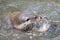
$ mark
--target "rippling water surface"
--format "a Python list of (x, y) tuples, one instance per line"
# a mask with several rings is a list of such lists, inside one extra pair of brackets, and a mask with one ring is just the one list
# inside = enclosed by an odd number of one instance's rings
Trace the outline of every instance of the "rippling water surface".
[[(52, 0), (51, 1), (49, 0), (48, 1), (47, 0), (45, 1), (45, 0), (38, 0), (36, 1), (36, 0), (2, 0), (0, 1), (0, 40), (60, 40), (60, 3), (59, 3), (60, 1), (59, 0)], [(5, 13), (8, 13), (8, 12), (13, 12), (13, 11), (21, 11), (24, 12), (24, 11), (30, 11), (30, 12), (33, 12), (36, 13), (42, 16), (46, 16), (57, 24), (57, 29), (56, 29), (56, 32), (53, 33), (52, 35), (49, 35), (49, 36), (47, 35), (47, 36), (44, 36), (44, 35), (43, 36), (40, 36), (38, 34), (34, 34), (32, 35), (32, 33), (23, 33), (17, 30), (16, 30), (15, 29), (13, 30), (13, 29), (8, 29), (8, 26), (5, 26), (9, 24), (6, 24), (5, 20), (8, 20), (8, 19), (4, 19), (5, 16)], [(27, 35), (27, 34), (29, 34)], [(5, 24), (4, 23), (5, 23)], [(3, 24), (3, 25), (2, 25)], [(6, 24), (6, 25), (5, 25)]]

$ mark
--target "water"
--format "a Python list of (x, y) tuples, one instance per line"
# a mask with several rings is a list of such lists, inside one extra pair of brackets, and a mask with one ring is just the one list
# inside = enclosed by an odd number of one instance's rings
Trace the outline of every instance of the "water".
[[(8, 25), (5, 20), (3, 20), (7, 12), (8, 13), (8, 12), (13, 12), (13, 11), (21, 11), (21, 12), (24, 12), (24, 11), (30, 11), (30, 12), (33, 12), (36, 13), (42, 16), (47, 16), (49, 19), (51, 19), (52, 21), (60, 21), (60, 0), (49, 0), (47, 1), (47, 0), (0, 0), (0, 8), (1, 10), (0, 10), (0, 20), (1, 21), (0, 24), (4, 24), (4, 25), (2, 25), (3, 27), (0, 29), (0, 40), (60, 40), (60, 22), (55, 22), (57, 24), (57, 30), (56, 30), (57, 31), (52, 34), (52, 35), (49, 36), (47, 35), (47, 36), (44, 36), (44, 35), (43, 36), (39, 36), (38, 33), (37, 34), (34, 34), (32, 35), (32, 33), (24, 33), (19, 31), (19, 30), (15, 30), (15, 29), (9, 29), (6, 25)], [(8, 20), (6, 19), (6, 20)], [(4, 23), (5, 23), (5, 24)]]

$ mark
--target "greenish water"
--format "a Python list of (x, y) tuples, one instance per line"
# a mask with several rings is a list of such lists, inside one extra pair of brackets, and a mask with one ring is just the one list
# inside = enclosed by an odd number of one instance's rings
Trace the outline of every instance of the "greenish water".
[[(1, 22), (0, 23), (4, 23), (4, 20), (3, 19), (4, 19), (4, 15), (5, 15), (5, 13), (8, 13), (8, 12), (13, 12), (13, 11), (22, 11), (23, 13), (24, 11), (30, 11), (30, 12), (34, 12), (42, 16), (46, 16), (51, 19), (52, 21), (60, 21), (60, 0), (0, 0), (0, 18), (1, 20), (0, 20)], [(8, 30), (7, 28), (3, 27), (3, 29), (1, 29), (1, 31), (0, 31), (0, 40), (60, 40), (60, 22), (56, 22), (57, 25), (58, 25), (57, 31), (53, 35), (51, 35), (48, 37), (46, 36), (44, 37), (43, 35), (41, 38), (40, 36), (32, 37), (20, 32), (20, 31), (17, 30), (13, 30), (11, 29), (11, 30)], [(4, 26), (4, 25), (3, 26)]]

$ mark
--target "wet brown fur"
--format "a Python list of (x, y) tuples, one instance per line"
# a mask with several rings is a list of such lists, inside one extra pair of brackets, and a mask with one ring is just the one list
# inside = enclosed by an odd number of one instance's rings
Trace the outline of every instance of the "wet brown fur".
[(12, 24), (14, 25), (18, 25), (22, 23), (22, 20), (21, 22), (17, 16), (19, 16), (21, 13), (18, 11), (15, 12), (12, 12), (8, 14), (9, 17)]

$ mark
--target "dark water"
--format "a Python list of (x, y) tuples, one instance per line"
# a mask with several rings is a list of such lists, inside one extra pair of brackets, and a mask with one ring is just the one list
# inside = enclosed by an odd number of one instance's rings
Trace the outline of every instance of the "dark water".
[[(49, 1), (45, 0), (0, 0), (0, 27), (1, 28), (0, 31), (0, 40), (60, 40), (60, 0), (47, 0)], [(28, 11), (33, 12), (38, 14), (42, 16), (46, 16), (56, 23), (57, 24), (57, 28), (56, 33), (55, 31), (52, 35), (48, 36), (49, 35), (45, 36), (39, 36), (36, 34), (32, 34), (35, 36), (29, 35), (31, 34), (30, 32), (27, 36), (27, 33), (24, 33), (14, 29), (15, 30), (11, 29), (8, 29), (8, 26), (5, 26), (9, 24), (6, 24), (4, 17), (5, 17), (5, 13), (11, 12), (15, 11), (23, 11), (21, 12)], [(2, 25), (3, 23), (5, 25)], [(6, 20), (8, 20), (7, 18)], [(2, 28), (1, 26), (3, 26)]]

